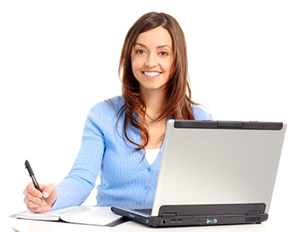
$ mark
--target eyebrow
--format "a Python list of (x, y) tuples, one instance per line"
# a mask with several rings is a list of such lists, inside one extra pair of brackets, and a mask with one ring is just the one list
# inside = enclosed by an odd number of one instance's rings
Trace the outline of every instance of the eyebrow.
[[(159, 48), (167, 47), (172, 50), (172, 48), (168, 45), (161, 45), (156, 48)], [(138, 45), (143, 47), (147, 48), (147, 46), (139, 43), (136, 43), (134, 46)]]

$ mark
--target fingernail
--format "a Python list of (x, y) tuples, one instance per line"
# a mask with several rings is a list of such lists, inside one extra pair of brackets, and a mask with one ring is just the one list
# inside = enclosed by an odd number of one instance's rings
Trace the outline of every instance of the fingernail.
[(39, 193), (38, 196), (38, 198), (41, 198), (42, 197), (42, 193)]
[(46, 199), (49, 195), (47, 192), (44, 192), (43, 195)]

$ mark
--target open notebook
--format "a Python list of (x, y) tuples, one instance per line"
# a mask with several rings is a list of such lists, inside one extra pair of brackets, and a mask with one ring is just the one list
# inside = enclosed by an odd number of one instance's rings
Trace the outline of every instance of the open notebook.
[(113, 226), (122, 222), (122, 216), (120, 216), (111, 212), (110, 207), (97, 207), (82, 206), (78, 207), (71, 207), (58, 210), (51, 211), (43, 213), (34, 213), (27, 211), (20, 213), (15, 216), (18, 218), (35, 220), (52, 221), (62, 221), (71, 223), (84, 224), (92, 225), (109, 226)]

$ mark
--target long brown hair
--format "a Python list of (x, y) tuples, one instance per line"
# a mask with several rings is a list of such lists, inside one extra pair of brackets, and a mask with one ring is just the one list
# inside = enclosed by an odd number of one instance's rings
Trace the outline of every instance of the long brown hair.
[[(167, 104), (161, 109), (161, 113), (157, 121), (167, 117), (171, 117), (175, 119), (194, 119), (191, 104), (196, 104), (191, 99), (191, 90), (189, 84), (188, 69), (187, 52), (184, 34), (178, 22), (171, 16), (164, 13), (150, 12), (139, 18), (130, 29), (126, 35), (121, 54), (119, 66), (119, 73), (122, 83), (122, 96), (124, 100), (124, 104), (118, 113), (119, 117), (118, 122), (121, 116), (125, 111), (124, 126), (124, 133), (127, 140), (132, 143), (138, 146), (137, 150), (144, 149), (149, 140), (149, 135), (147, 127), (144, 123), (139, 123), (144, 121), (136, 117), (136, 113), (145, 119), (146, 106), (140, 97), (139, 88), (139, 84), (132, 72), (131, 59), (131, 53), (138, 36), (142, 33), (160, 26), (167, 30), (172, 37), (174, 58), (173, 63), (173, 71), (164, 89), (167, 91)], [(128, 136), (126, 130), (128, 123), (140, 130), (142, 138), (142, 145), (133, 142)]]

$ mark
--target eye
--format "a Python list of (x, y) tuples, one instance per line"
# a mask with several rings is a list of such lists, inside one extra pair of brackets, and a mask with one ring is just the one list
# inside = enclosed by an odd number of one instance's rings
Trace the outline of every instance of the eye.
[(139, 49), (140, 50), (136, 50), (136, 54), (143, 54), (145, 52), (143, 50)]
[(169, 54), (167, 52), (163, 51), (159, 53), (161, 56), (167, 56)]

